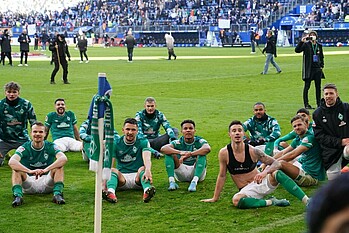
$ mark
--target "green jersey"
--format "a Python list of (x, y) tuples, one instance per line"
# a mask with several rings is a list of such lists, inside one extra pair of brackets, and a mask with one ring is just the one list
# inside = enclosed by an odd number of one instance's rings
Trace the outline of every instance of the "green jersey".
[[(184, 137), (183, 136), (176, 140), (172, 141), (171, 143), (175, 149), (182, 151), (195, 151), (201, 148), (204, 144), (208, 144), (208, 142), (204, 139), (198, 136), (195, 136), (194, 139), (193, 143), (187, 143), (184, 141)], [(196, 156), (191, 156), (183, 161), (184, 164), (187, 165), (191, 166), (194, 165), (197, 159)], [(178, 153), (177, 156), (178, 160), (181, 157)]]
[(279, 138), (281, 134), (281, 130), (279, 125), (276, 119), (266, 114), (266, 118), (262, 120), (257, 119), (256, 117), (252, 117), (250, 118), (245, 122), (243, 124), (244, 132), (249, 131), (251, 140), (255, 141), (259, 140), (263, 138), (267, 142), (273, 142), (278, 138)]
[(53, 143), (48, 141), (44, 141), (44, 146), (40, 149), (33, 148), (32, 143), (31, 141), (28, 142), (24, 143), (22, 146), (18, 147), (15, 153), (21, 157), (20, 163), (24, 166), (31, 170), (40, 169), (44, 169), (50, 165), (54, 162), (56, 158), (56, 154), (60, 152), (60, 151), (57, 146)]
[(160, 126), (164, 126), (163, 127), (168, 135), (171, 139), (176, 139), (175, 133), (174, 132), (169, 122), (163, 113), (157, 110), (150, 116), (146, 113), (146, 109), (141, 111), (137, 112), (135, 118), (137, 121), (139, 132), (138, 131), (138, 136), (142, 138), (143, 137), (148, 139), (152, 139), (156, 138), (160, 136)]
[(325, 170), (322, 162), (321, 153), (321, 149), (318, 143), (315, 139), (315, 137), (313, 133), (308, 130), (305, 135), (301, 138), (297, 135), (297, 137), (292, 141), (291, 146), (291, 147), (295, 149), (299, 146), (304, 146), (310, 149), (301, 154), (298, 160), (298, 162), (302, 164), (302, 169), (307, 173), (313, 177), (321, 181), (325, 179)]
[[(286, 135), (282, 137), (277, 139), (278, 140), (275, 140), (274, 144), (274, 148), (276, 148), (280, 146), (278, 145), (282, 142), (287, 141), (294, 139), (297, 136), (296, 131), (295, 133), (293, 129), (291, 132), (290, 132)], [(308, 127), (308, 131), (312, 133), (313, 133), (312, 122), (310, 122)]]
[(60, 138), (66, 137), (75, 138), (74, 133), (74, 126), (77, 122), (75, 115), (72, 111), (66, 111), (63, 116), (58, 115), (57, 112), (52, 112), (47, 115), (45, 119), (45, 126), (49, 128), (52, 136), (53, 141)]
[(29, 121), (31, 125), (36, 121), (36, 115), (34, 109), (32, 105), (28, 100), (18, 97), (15, 104), (11, 103), (5, 98), (0, 101), (0, 139), (6, 142), (26, 142), (30, 140), (28, 133), (27, 126)]
[(149, 143), (147, 139), (143, 139), (137, 138), (135, 142), (131, 144), (126, 143), (124, 140), (125, 135), (120, 137), (114, 137), (114, 151), (113, 156), (116, 160), (117, 164), (116, 168), (122, 173), (133, 173), (137, 172), (140, 167), (144, 166), (142, 152), (147, 150), (150, 151), (150, 147)]

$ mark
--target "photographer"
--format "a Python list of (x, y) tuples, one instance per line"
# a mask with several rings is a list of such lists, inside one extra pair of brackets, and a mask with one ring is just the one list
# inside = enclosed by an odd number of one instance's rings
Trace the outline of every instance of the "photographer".
[(315, 109), (309, 104), (308, 93), (310, 88), (311, 82), (313, 79), (315, 83), (316, 97), (316, 102), (317, 106), (320, 106), (321, 92), (321, 79), (325, 78), (323, 73), (324, 61), (323, 49), (321, 44), (317, 42), (317, 33), (314, 31), (310, 31), (309, 34), (305, 33), (300, 41), (295, 48), (295, 52), (299, 53), (303, 52), (303, 61), (302, 74), (302, 78), (304, 82), (303, 97), (304, 107), (307, 109)]

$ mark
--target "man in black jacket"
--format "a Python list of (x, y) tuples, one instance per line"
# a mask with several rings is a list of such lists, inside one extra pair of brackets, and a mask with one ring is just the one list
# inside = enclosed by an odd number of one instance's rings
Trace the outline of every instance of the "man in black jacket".
[(18, 37), (18, 41), (20, 44), (20, 49), (21, 53), (20, 64), (17, 66), (23, 66), (23, 57), (25, 57), (25, 62), (24, 66), (28, 66), (27, 61), (29, 49), (29, 45), (31, 41), (30, 37), (28, 36), (27, 31), (26, 29), (23, 29), (22, 34)]
[(4, 66), (5, 64), (5, 56), (7, 56), (9, 60), (9, 65), (12, 66), (13, 66), (12, 62), (11, 49), (11, 38), (9, 34), (8, 29), (5, 29), (2, 36), (0, 37), (1, 51), (1, 60)]
[(132, 34), (132, 31), (128, 31), (127, 34), (125, 41), (125, 43), (127, 46), (128, 58), (128, 62), (132, 62), (133, 56), (133, 51), (135, 44), (136, 46), (136, 41)]
[(349, 145), (349, 104), (341, 101), (338, 94), (337, 88), (335, 84), (326, 84), (323, 89), (323, 99), (321, 99), (320, 106), (313, 112), (313, 128), (316, 140), (318, 141), (322, 149), (322, 158), (324, 166), (327, 172), (328, 179), (332, 180), (340, 175), (342, 166), (343, 168), (349, 161), (343, 158), (343, 150), (346, 145)]
[(70, 61), (70, 54), (69, 52), (67, 43), (66, 43), (64, 35), (60, 34), (56, 35), (56, 39), (50, 42), (50, 46), (49, 47), (50, 51), (52, 51), (52, 56), (55, 66), (54, 70), (52, 71), (51, 78), (51, 84), (55, 84), (55, 76), (59, 69), (60, 64), (61, 65), (63, 69), (63, 80), (64, 84), (71, 84), (69, 83), (67, 78), (68, 74), (68, 63), (66, 59), (66, 55), (67, 56), (69, 61)]
[(266, 59), (264, 69), (264, 71), (260, 73), (263, 74), (267, 74), (269, 66), (269, 62), (270, 63), (276, 68), (277, 73), (281, 73), (281, 70), (277, 63), (274, 61), (274, 57), (277, 57), (276, 48), (276, 40), (274, 34), (272, 30), (268, 30), (267, 33), (266, 38), (267, 36), (267, 42), (262, 52), (263, 54), (266, 53)]
[(303, 97), (304, 107), (307, 109), (315, 109), (309, 104), (308, 93), (310, 88), (311, 82), (313, 79), (315, 83), (316, 97), (316, 103), (318, 107), (320, 106), (321, 92), (321, 79), (324, 78), (323, 70), (324, 66), (324, 58), (322, 46), (321, 44), (317, 42), (317, 33), (314, 31), (312, 31), (308, 34), (304, 34), (301, 40), (297, 45), (295, 49), (295, 53), (299, 53), (303, 52), (302, 78), (304, 82)]
[(87, 52), (86, 54), (88, 42), (86, 37), (84, 33), (82, 32), (80, 33), (79, 34), (77, 38), (77, 45), (79, 49), (80, 55), (80, 59), (81, 57), (80, 63), (83, 63), (83, 55), (84, 55), (86, 59), (86, 63), (90, 62), (89, 61), (88, 59)]

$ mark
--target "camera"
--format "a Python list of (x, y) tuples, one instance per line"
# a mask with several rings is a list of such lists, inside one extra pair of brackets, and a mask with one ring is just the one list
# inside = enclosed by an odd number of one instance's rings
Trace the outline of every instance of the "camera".
[(307, 40), (310, 40), (315, 41), (316, 40), (316, 36), (312, 35), (313, 36), (309, 36), (305, 39)]

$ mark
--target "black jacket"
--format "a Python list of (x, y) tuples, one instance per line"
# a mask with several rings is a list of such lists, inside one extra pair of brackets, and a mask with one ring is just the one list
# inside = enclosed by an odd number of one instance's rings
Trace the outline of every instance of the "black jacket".
[[(303, 52), (303, 58), (302, 75), (302, 80), (311, 79), (312, 66), (313, 54), (314, 54), (312, 46), (311, 41), (304, 42), (300, 41), (297, 45), (295, 49), (295, 53), (299, 53)], [(316, 52), (319, 57), (319, 65), (322, 69), (324, 66), (324, 58), (322, 46), (320, 43), (316, 42), (318, 47), (317, 52)], [(321, 78), (324, 78), (324, 74), (323, 77)]]
[(80, 51), (87, 51), (87, 48), (88, 42), (85, 36), (78, 36), (77, 41), (78, 39), (78, 43), (77, 44)]
[[(344, 138), (349, 138), (349, 103), (343, 103), (338, 97), (336, 104), (331, 107), (327, 107), (324, 99), (321, 100), (320, 107), (315, 110), (313, 114), (313, 121), (314, 123), (313, 128), (316, 140), (318, 141), (322, 149), (322, 159), (326, 170), (332, 165), (338, 161), (343, 152), (344, 147), (342, 146), (341, 141)], [(345, 162), (343, 158), (343, 164), (347, 164), (349, 161)]]
[[(52, 57), (54, 60), (58, 60), (58, 59), (57, 55), (60, 55), (59, 56), (60, 60), (66, 59), (66, 55), (69, 59), (70, 58), (70, 54), (68, 48), (68, 46), (65, 40), (61, 41), (56, 37), (56, 39), (51, 42), (50, 41), (49, 50), (52, 51)], [(55, 47), (56, 43), (58, 45), (58, 49), (56, 49)], [(58, 50), (58, 54), (57, 54), (57, 50)]]
[(1, 48), (1, 52), (6, 52), (4, 53), (11, 52), (11, 37), (7, 34), (3, 34), (0, 38)]
[(276, 50), (276, 40), (274, 35), (273, 35), (268, 38), (267, 37), (267, 42), (265, 46), (265, 47), (262, 52), (270, 53), (274, 55), (274, 57), (277, 57)]
[(18, 38), (18, 42), (20, 43), (20, 51), (29, 52), (29, 44), (31, 41), (30, 37), (26, 34), (22, 33)]
[(127, 44), (127, 48), (134, 48), (132, 47), (136, 46), (136, 42), (135, 38), (131, 35), (128, 35), (125, 40), (125, 44)]

